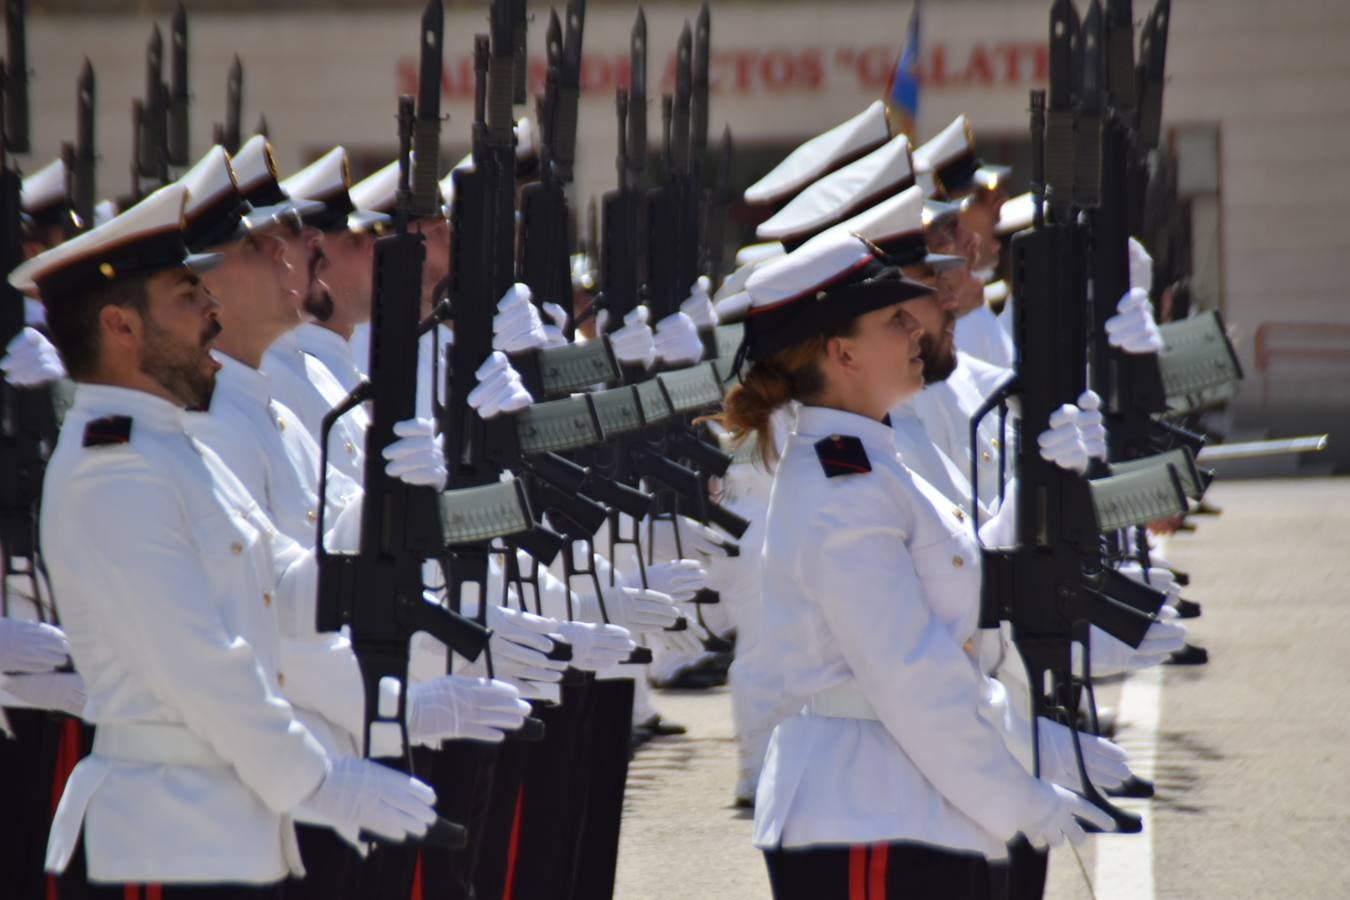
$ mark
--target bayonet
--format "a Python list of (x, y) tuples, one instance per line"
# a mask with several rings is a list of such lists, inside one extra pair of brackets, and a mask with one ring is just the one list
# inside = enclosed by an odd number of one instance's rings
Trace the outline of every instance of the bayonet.
[(4, 63), (4, 88), (5, 96), (3, 126), (6, 153), (22, 154), (30, 152), (30, 125), (26, 39), (26, 0), (6, 0), (5, 17), (7, 40), (7, 54)]
[(440, 110), (443, 51), (444, 14), (441, 0), (428, 0), (421, 22), (420, 61), (416, 116), (413, 132), (412, 188), (410, 214), (414, 218), (432, 217), (440, 211), (438, 195), (441, 114)]
[(77, 124), (72, 173), (71, 197), (73, 208), (82, 221), (85, 228), (93, 227), (94, 208), (96, 203), (96, 175), (95, 112), (96, 82), (91, 63), (86, 57), (77, 84)]
[(677, 45), (676, 58), (676, 78), (667, 158), (671, 171), (683, 175), (690, 172), (691, 147), (690, 138), (692, 85), (692, 36), (687, 21), (683, 28)]
[(139, 177), (153, 181), (157, 187), (167, 182), (168, 178), (166, 152), (167, 111), (166, 107), (167, 89), (162, 79), (163, 69), (163, 39), (159, 27), (155, 24), (147, 47), (145, 93), (141, 109), (139, 153), (137, 165)]
[(241, 59), (236, 55), (233, 60), (227, 78), (226, 120), (224, 128), (225, 147), (228, 152), (236, 153), (242, 144), (241, 122), (242, 118), (243, 71)]
[(187, 166), (190, 160), (190, 134), (188, 113), (190, 97), (189, 80), (187, 14), (181, 3), (176, 8), (171, 25), (171, 85), (167, 110), (166, 154), (168, 163), (175, 166)]
[(690, 157), (694, 167), (701, 167), (708, 143), (709, 113), (710, 20), (709, 5), (704, 1), (696, 20), (693, 45), (690, 138)]
[(553, 111), (554, 131), (552, 137), (552, 155), (560, 178), (566, 187), (572, 183), (576, 149), (583, 37), (586, 9), (585, 0), (570, 0), (565, 10), (566, 24)]
[(626, 150), (631, 184), (637, 190), (646, 174), (648, 145), (647, 122), (647, 25), (644, 11), (640, 6), (630, 37), (630, 81), (628, 93)]

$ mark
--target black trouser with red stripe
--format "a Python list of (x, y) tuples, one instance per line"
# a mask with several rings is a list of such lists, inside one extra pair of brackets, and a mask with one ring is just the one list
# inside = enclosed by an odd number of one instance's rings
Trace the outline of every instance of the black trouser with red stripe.
[(950, 851), (931, 846), (911, 843), (888, 843), (770, 850), (764, 853), (774, 900), (901, 900), (1002, 900), (1001, 880), (991, 878), (990, 866), (984, 856)]
[(0, 739), (0, 896), (44, 900), (83, 900), (88, 895), (82, 856), (72, 860), (69, 872), (58, 879), (43, 872), (50, 823), (72, 768), (90, 751), (93, 730), (79, 720), (60, 713), (29, 709), (5, 710), (15, 737)]
[(622, 809), (631, 752), (634, 681), (630, 679), (596, 680), (592, 689), (590, 780), (590, 787), (570, 897), (574, 900), (603, 900), (613, 895), (619, 846)]

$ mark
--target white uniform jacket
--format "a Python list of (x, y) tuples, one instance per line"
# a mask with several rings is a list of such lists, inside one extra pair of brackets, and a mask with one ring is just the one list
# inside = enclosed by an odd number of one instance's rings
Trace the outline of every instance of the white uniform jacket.
[(93, 880), (119, 882), (271, 882), (301, 870), (289, 811), (316, 789), (328, 765), (325, 753), (282, 697), (285, 674), (278, 670), (278, 608), (316, 589), (312, 556), (278, 532), (216, 455), (185, 432), (183, 409), (142, 391), (80, 384), (46, 472), (41, 529), (49, 570), (74, 660), (88, 691), (86, 719), (98, 727), (93, 753), (78, 765), (66, 787), (51, 832), (47, 864), (52, 871), (65, 868), (83, 823), (89, 875)]
[[(217, 453), (282, 532), (309, 551), (316, 544), (318, 447), (293, 412), (270, 397), (270, 378), (264, 373), (217, 352), (220, 368), (209, 413), (187, 413), (188, 432)], [(296, 707), (298, 716), (332, 755), (355, 755), (363, 729), (363, 690), (356, 659), (345, 636), (315, 632), (315, 597), (307, 596), (281, 609), (279, 623), (282, 629), (281, 660), (290, 674), (283, 694)], [(324, 545), (335, 550), (356, 550), (362, 490), (330, 465), (326, 494), (325, 527), (329, 536)]]
[[(1030, 778), (1006, 748), (992, 719), (988, 683), (964, 645), (977, 630), (980, 576), (979, 553), (967, 516), (957, 516), (952, 503), (906, 468), (896, 449), (893, 429), (882, 423), (832, 409), (804, 406), (777, 471), (769, 509), (764, 554), (764, 638), (781, 666), (786, 692), (806, 702), (803, 713), (778, 725), (767, 754), (756, 800), (755, 844), (764, 848), (910, 840), (999, 858), (1018, 829), (1049, 814), (1055, 802), (1050, 788)], [(837, 436), (860, 439), (872, 471), (827, 477), (814, 445)]]
[[(262, 369), (271, 379), (273, 396), (296, 414), (317, 445), (320, 441), (323, 416), (345, 399), (347, 393), (336, 378), (316, 357), (301, 350), (296, 331), (283, 334), (265, 353)], [(328, 447), (328, 463), (359, 484), (363, 481), (363, 458), (365, 431), (364, 411), (358, 408), (338, 419), (330, 433)]]
[(1011, 334), (1004, 328), (995, 314), (987, 305), (982, 304), (971, 312), (957, 320), (955, 324), (955, 344), (958, 349), (996, 366), (1011, 369), (1014, 361), (1014, 349)]

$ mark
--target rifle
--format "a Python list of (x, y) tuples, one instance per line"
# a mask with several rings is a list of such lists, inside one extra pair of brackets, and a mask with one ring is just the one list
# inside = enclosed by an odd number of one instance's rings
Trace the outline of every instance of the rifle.
[(645, 193), (644, 186), (647, 165), (646, 88), (647, 62), (647, 31), (644, 11), (639, 9), (630, 37), (630, 73), (628, 89), (619, 88), (616, 93), (616, 110), (618, 119), (617, 188), (602, 197), (602, 231), (600, 244), (601, 294), (596, 297), (595, 307), (607, 311), (607, 331), (623, 327), (625, 316), (642, 303), (641, 287), (645, 282), (646, 236)]
[[(1149, 455), (1160, 439), (1152, 417), (1166, 411), (1166, 397), (1156, 354), (1130, 354), (1111, 346), (1102, 324), (1115, 313), (1117, 303), (1129, 288), (1128, 243), (1131, 214), (1131, 170), (1142, 165), (1135, 139), (1137, 74), (1133, 58), (1134, 45), (1131, 0), (1107, 0), (1104, 15), (1099, 2), (1091, 4), (1085, 26), (1084, 67), (1079, 103), (1100, 115), (1100, 172), (1089, 189), (1101, 199), (1089, 213), (1091, 242), (1091, 292), (1094, 315), (1091, 358), (1092, 387), (1103, 399), (1107, 421), (1110, 460), (1117, 461)], [(1094, 47), (1105, 47), (1104, 57)]]
[[(1033, 745), (1039, 762), (1037, 724), (1041, 715), (1073, 728), (1084, 690), (1091, 703), (1089, 628), (1092, 624), (1134, 647), (1139, 644), (1165, 597), (1102, 565), (1100, 535), (1102, 527), (1116, 528), (1157, 512), (1186, 508), (1176, 471), (1167, 467), (1164, 484), (1156, 482), (1154, 468), (1090, 481), (1042, 459), (1035, 442), (1023, 440), (1016, 450), (1018, 548), (1010, 551), (985, 551), (981, 625), (993, 628), (1001, 617), (1012, 622), (1014, 639), (1026, 665), (1032, 692)], [(1072, 89), (1075, 46), (1080, 37), (1080, 22), (1070, 0), (1056, 0), (1051, 15), (1049, 105), (1044, 91), (1032, 91), (1031, 125), (1035, 227), (1014, 237), (1012, 244), (1018, 359), (1014, 378), (991, 397), (972, 420), (972, 447), (980, 419), (1015, 395), (1020, 399), (1023, 434), (1044, 431), (1055, 408), (1075, 400), (1084, 387), (1086, 354), (1086, 236), (1078, 221), (1076, 176), (1092, 167), (1075, 138), (1076, 112), (1091, 115), (1091, 108), (1076, 107)], [(1131, 832), (1142, 828), (1139, 817), (1111, 805), (1088, 781), (1076, 733), (1075, 749), (1084, 796), (1114, 818), (1120, 831)], [(1072, 643), (1084, 647), (1082, 676), (1072, 668)], [(972, 466), (973, 496), (978, 497), (977, 470)], [(972, 500), (974, 520), (978, 522), (978, 500)]]
[[(38, 610), (51, 609), (50, 597), (44, 604), (41, 556), (37, 528), (45, 465), (57, 437), (57, 421), (49, 387), (18, 388), (0, 378), (0, 552), (5, 572), (28, 578)], [(0, 269), (6, 276), (0, 295), (0, 346), (5, 346), (25, 328), (25, 303), (22, 294), (8, 282), (8, 274), (23, 261), (22, 178), (12, 156), (28, 149), (28, 115), (24, 3), (7, 4), (6, 15), (10, 58), (0, 73)], [(0, 615), (9, 615), (9, 586), (7, 578), (0, 585)]]
[(172, 44), (171, 73), (172, 79), (166, 111), (165, 156), (168, 164), (176, 166), (187, 166), (190, 160), (188, 108), (190, 99), (188, 80), (188, 49), (187, 16), (181, 3), (176, 7), (171, 26), (171, 40)]
[[(558, 158), (558, 142), (562, 134), (570, 134), (575, 142), (576, 124), (574, 118), (566, 124), (562, 121), (567, 112), (560, 108), (561, 81), (565, 54), (561, 26), (556, 13), (551, 13), (546, 38), (548, 64), (544, 95), (540, 100), (539, 129), (540, 179), (524, 186), (521, 191), (521, 275), (537, 302), (554, 301), (570, 307), (572, 294), (570, 265), (569, 226), (564, 180)], [(576, 115), (575, 100), (569, 113)], [(572, 155), (569, 149), (562, 151), (564, 155)], [(530, 384), (526, 383), (532, 390), (539, 385)]]
[(654, 323), (676, 312), (698, 275), (698, 188), (691, 162), (690, 126), (692, 81), (692, 36), (686, 22), (677, 44), (675, 94), (664, 96), (662, 102), (664, 182), (649, 192), (646, 227), (651, 239), (648, 248), (648, 303)]
[[(242, 107), (242, 82), (243, 76), (241, 59), (235, 55), (227, 76), (227, 92), (225, 121), (223, 125), (217, 123), (214, 127), (214, 142), (222, 146), (231, 154), (238, 152), (242, 141), (241, 127)], [(266, 133), (264, 128), (258, 133)]]
[[(411, 772), (412, 760), (406, 725), (409, 643), (414, 632), (425, 631), (454, 652), (474, 660), (486, 645), (490, 632), (479, 624), (423, 599), (422, 562), (441, 552), (443, 512), (435, 488), (408, 485), (386, 474), (381, 450), (395, 440), (393, 425), (415, 415), (418, 312), (425, 238), (406, 229), (410, 210), (415, 207), (409, 188), (408, 162), (414, 119), (412, 98), (405, 95), (399, 100), (400, 178), (395, 233), (376, 239), (374, 251), (374, 284), (368, 378), (323, 419), (320, 497), (316, 550), (319, 566), (317, 625), (321, 632), (349, 626), (365, 689), (365, 749), (370, 753), (373, 728), (397, 728), (403, 740), (405, 769)], [(324, 495), (328, 433), (338, 418), (363, 402), (370, 405), (360, 543), (357, 554), (328, 553), (324, 548)], [(441, 819), (428, 832), (426, 842), (460, 849), (468, 844), (464, 828)], [(380, 709), (380, 685), (388, 677), (400, 684), (396, 711)]]

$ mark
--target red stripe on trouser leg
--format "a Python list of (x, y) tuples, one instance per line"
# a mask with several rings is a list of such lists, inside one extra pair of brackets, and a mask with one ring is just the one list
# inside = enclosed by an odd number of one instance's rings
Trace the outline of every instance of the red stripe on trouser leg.
[(848, 900), (868, 900), (866, 892), (867, 858), (867, 845), (855, 845), (850, 847), (849, 854), (849, 871), (848, 875), (849, 887)]
[(515, 873), (518, 860), (523, 802), (524, 787), (523, 782), (518, 790), (510, 835), (506, 871), (506, 877), (503, 889), (502, 900), (512, 900)]
[(124, 888), (124, 900), (141, 900), (140, 893), (140, 889), (139, 885), (126, 885)]
[(423, 890), (423, 851), (419, 849), (415, 858), (415, 865), (414, 874), (410, 896), (410, 900), (423, 900), (424, 896)]
[[(62, 723), (57, 742), (56, 755), (52, 778), (49, 823), (54, 817), (65, 787), (71, 773), (81, 757), (81, 722), (76, 719), (68, 719)], [(59, 900), (59, 888), (57, 878), (49, 874), (46, 879), (46, 900)], [(128, 896), (128, 900), (140, 900), (136, 898)], [(126, 890), (135, 890), (139, 892), (139, 888), (130, 888)]]
[(151, 885), (146, 885), (145, 892), (146, 890), (145, 900), (163, 900), (162, 891), (162, 886), (159, 884), (153, 884)]
[(887, 894), (887, 882), (888, 848), (887, 844), (876, 844), (871, 849), (871, 856), (868, 877), (868, 900), (886, 900)]

